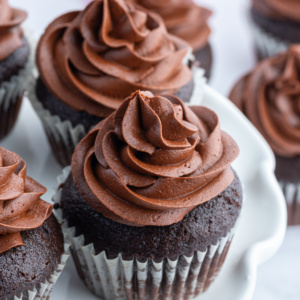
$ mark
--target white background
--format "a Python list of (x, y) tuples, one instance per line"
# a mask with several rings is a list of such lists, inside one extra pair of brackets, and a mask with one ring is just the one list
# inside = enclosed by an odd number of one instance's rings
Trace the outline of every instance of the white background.
[[(212, 33), (211, 38), (211, 42), (214, 54), (214, 62), (212, 76), (210, 83), (213, 87), (224, 95), (228, 94), (232, 86), (241, 76), (252, 68), (255, 64), (255, 59), (249, 27), (248, 20), (248, 8), (249, 4), (247, 0), (202, 0), (199, 2), (213, 9), (214, 14), (211, 20)], [(293, 300), (300, 299), (300, 278), (299, 274), (300, 266), (300, 226), (292, 228), (289, 228), (283, 245), (277, 254), (268, 262), (259, 268), (257, 286), (253, 300)], [(26, 23), (29, 28), (34, 31), (36, 39), (41, 34), (46, 25), (58, 15), (69, 10), (79, 9), (84, 6), (84, 0), (10, 0), (10, 3), (15, 6), (26, 9), (29, 13), (29, 17)], [(36, 116), (30, 116), (30, 119), (26, 118), (25, 111), (27, 112), (29, 103), (25, 102), (25, 109), (23, 105), (20, 118), (12, 135), (5, 140), (1, 142), (2, 147), (9, 144), (12, 151), (16, 144), (13, 140), (18, 140), (18, 146), (22, 142), (24, 147), (17, 152), (24, 158), (30, 156), (32, 144), (30, 140), (25, 140), (24, 136), (29, 136), (22, 133), (21, 122), (30, 122)], [(54, 160), (46, 143), (46, 138), (40, 139), (40, 155), (48, 155), (48, 161), (47, 165), (54, 169), (50, 170), (59, 176), (61, 170)], [(44, 166), (28, 166), (28, 173), (33, 177)], [(30, 133), (32, 137), (40, 132), (41, 128), (35, 128)], [(55, 178), (49, 177), (49, 181), (55, 187)], [(51, 190), (47, 192), (46, 198), (50, 200)]]

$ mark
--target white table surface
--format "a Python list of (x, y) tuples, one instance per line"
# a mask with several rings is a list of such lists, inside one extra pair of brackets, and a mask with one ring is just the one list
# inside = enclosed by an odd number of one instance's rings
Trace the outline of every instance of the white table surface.
[[(211, 81), (210, 82), (211, 86), (223, 94), (227, 95), (235, 81), (255, 65), (255, 59), (251, 37), (248, 26), (247, 8), (249, 4), (249, 0), (200, 0), (199, 2), (204, 4), (213, 9), (214, 14), (211, 20), (211, 25), (213, 32), (211, 38), (211, 42), (214, 54), (214, 63)], [(269, 261), (260, 267), (258, 271), (258, 279), (255, 294), (252, 300), (293, 300), (300, 299), (300, 278), (299, 274), (300, 264), (300, 226), (288, 229), (284, 243), (278, 253)], [(83, 8), (84, 4), (84, 0), (10, 0), (10, 3), (15, 6), (26, 9), (30, 14), (26, 25), (33, 30), (36, 38), (40, 35), (47, 24), (56, 16), (66, 11)], [(24, 141), (24, 149), (20, 152), (29, 153), (30, 141)], [(49, 159), (53, 161), (53, 167), (58, 175), (60, 169), (49, 153)], [(32, 177), (35, 172), (34, 168), (29, 166), (28, 171)], [(14, 133), (17, 138), (22, 139), (22, 133)], [(53, 183), (55, 186), (55, 179), (49, 178)], [(49, 191), (47, 197), (49, 198), (52, 191)], [(44, 139), (40, 144), (46, 143)], [(23, 106), (21, 113), (25, 111)], [(41, 145), (41, 150), (43, 153), (43, 146)], [(25, 117), (21, 115), (21, 120)]]

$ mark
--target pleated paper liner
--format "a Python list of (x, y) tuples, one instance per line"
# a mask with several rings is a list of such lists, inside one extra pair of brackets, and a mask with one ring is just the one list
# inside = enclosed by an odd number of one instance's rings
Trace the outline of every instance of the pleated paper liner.
[[(132, 300), (175, 300), (192, 299), (201, 293), (205, 292), (219, 272), (223, 264), (235, 232), (235, 227), (224, 237), (220, 238), (216, 245), (208, 245), (206, 252), (195, 251), (192, 256), (188, 256), (180, 255), (177, 260), (171, 260), (166, 258), (161, 262), (156, 262), (149, 258), (145, 263), (135, 258), (125, 261), (120, 253), (116, 259), (108, 259), (104, 251), (96, 255), (95, 249), (93, 244), (85, 245), (85, 239), (83, 235), (76, 236), (75, 227), (69, 227), (66, 219), (62, 224), (66, 237), (71, 243), (71, 252), (80, 277), (85, 283), (89, 290), (95, 294), (101, 299), (106, 300), (114, 299), (119, 300), (125, 299)], [(70, 173), (70, 167), (66, 167), (58, 179), (60, 187), (52, 200), (56, 203), (60, 203), (62, 190), (61, 187)], [(57, 209), (61, 219), (62, 217), (62, 209)]]
[(253, 37), (254, 37), (255, 46), (257, 50), (258, 57), (259, 59), (263, 59), (283, 52), (286, 51), (291, 43), (285, 40), (279, 38), (267, 32), (262, 29), (252, 21), (250, 21), (251, 23), (250, 25)]
[(24, 93), (26, 89), (32, 75), (33, 63), (31, 55), (30, 54), (28, 60), (23, 69), (20, 70), (18, 74), (11, 77), (9, 81), (1, 83), (0, 88), (0, 139), (6, 136), (11, 130), (16, 122), (22, 102)]
[(300, 184), (281, 181), (279, 182), (286, 200), (287, 205), (288, 217), (288, 225), (300, 225)]

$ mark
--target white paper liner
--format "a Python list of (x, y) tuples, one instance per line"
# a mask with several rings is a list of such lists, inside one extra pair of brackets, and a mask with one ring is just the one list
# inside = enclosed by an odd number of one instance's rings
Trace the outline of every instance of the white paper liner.
[[(236, 226), (224, 237), (220, 239), (216, 245), (210, 245), (205, 252), (197, 251), (190, 257), (181, 255), (177, 260), (173, 261), (167, 258), (158, 263), (149, 258), (146, 262), (141, 262), (135, 258), (131, 260), (124, 260), (120, 253), (116, 259), (108, 259), (104, 251), (97, 255), (93, 244), (85, 245), (83, 234), (76, 237), (76, 231), (75, 227), (69, 227), (66, 219), (62, 223), (63, 231), (67, 238), (71, 243), (71, 251), (74, 259), (80, 266), (80, 271), (89, 290), (95, 294), (103, 300), (109, 300), (113, 299), (120, 300), (126, 299), (131, 300), (153, 300), (176, 299), (180, 300), (185, 299), (192, 299), (206, 290), (217, 275), (221, 268), (226, 257), (230, 244), (235, 232)], [(59, 188), (52, 200), (56, 203), (60, 203), (62, 191), (61, 187), (69, 175), (71, 168), (66, 167), (58, 178)], [(61, 218), (62, 220), (62, 210), (58, 209)]]
[(256, 48), (257, 49), (261, 59), (269, 57), (278, 54), (287, 50), (290, 44), (290, 42), (286, 41), (275, 36), (267, 32), (262, 29), (252, 21), (251, 20), (251, 25), (250, 27), (252, 31), (252, 35), (253, 35)]
[(281, 187), (287, 203), (288, 215), (288, 225), (300, 225), (300, 184), (281, 181), (279, 181)]
[[(16, 119), (16, 115), (20, 109), (16, 103), (18, 101), (22, 101), (23, 95), (27, 88), (27, 86), (30, 81), (31, 75), (33, 68), (33, 62), (31, 45), (30, 41), (31, 41), (30, 35), (26, 33), (26, 38), (29, 44), (30, 52), (27, 63), (25, 64), (24, 68), (20, 70), (18, 74), (11, 77), (9, 81), (2, 82), (0, 85), (0, 119), (4, 118), (7, 119), (7, 124), (2, 124), (2, 130), (1, 131), (3, 136), (7, 134), (15, 123), (11, 121)], [(15, 108), (11, 107), (16, 104)], [(9, 123), (13, 123), (10, 126)], [(7, 127), (5, 130), (3, 127)]]
[(194, 88), (190, 101), (185, 104), (190, 105), (201, 105), (202, 101), (203, 103), (204, 95), (204, 87), (207, 81), (206, 77), (204, 76), (205, 72), (205, 70), (201, 68), (197, 67), (193, 67), (192, 72), (193, 70), (193, 74), (194, 84), (195, 82)]
[[(60, 117), (56, 115), (52, 115), (50, 111), (46, 109), (38, 99), (35, 92), (36, 80), (32, 77), (28, 87), (28, 97), (31, 103), (41, 120), (50, 144), (54, 154), (61, 165), (64, 166), (70, 165), (73, 152), (74, 152), (75, 148), (80, 141), (87, 133), (83, 125), (79, 124), (75, 126), (68, 120), (62, 121)], [(203, 85), (205, 84), (206, 80), (204, 76), (204, 70), (199, 68), (193, 68), (193, 73), (195, 85), (191, 99), (185, 104), (190, 104), (199, 105), (202, 101), (204, 93)]]

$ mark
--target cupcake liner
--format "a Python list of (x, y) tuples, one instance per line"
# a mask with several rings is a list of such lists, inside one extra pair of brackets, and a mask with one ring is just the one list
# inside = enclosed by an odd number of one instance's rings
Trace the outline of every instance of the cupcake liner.
[[(36, 80), (32, 77), (28, 87), (28, 97), (33, 107), (41, 120), (53, 152), (58, 162), (63, 166), (67, 166), (71, 164), (71, 158), (76, 146), (87, 133), (83, 125), (79, 124), (75, 126), (68, 120), (62, 120), (58, 115), (52, 115), (51, 112), (46, 109), (38, 99), (35, 92)], [(190, 102), (186, 104), (195, 104), (199, 105), (203, 97), (203, 86), (205, 83), (204, 70), (199, 68), (193, 68), (194, 79), (196, 83)]]
[(205, 74), (205, 70), (201, 68), (197, 67), (193, 67), (192, 69), (193, 73), (193, 78), (195, 83), (194, 88), (190, 101), (185, 104), (190, 105), (201, 105), (202, 101), (203, 103), (204, 93), (204, 87), (207, 81), (207, 80), (204, 74)]
[(281, 181), (279, 181), (281, 187), (287, 203), (288, 217), (288, 225), (300, 225), (300, 184)]
[(279, 38), (267, 32), (262, 29), (252, 21), (251, 22), (251, 26), (252, 34), (254, 38), (255, 46), (258, 52), (259, 58), (260, 59), (262, 59), (278, 54), (287, 50), (290, 44), (291, 43), (287, 41)]
[(31, 75), (33, 67), (33, 62), (32, 57), (30, 54), (28, 60), (23, 69), (20, 70), (18, 74), (11, 77), (9, 81), (3, 82), (0, 85), (0, 139), (7, 135), (14, 125), (16, 121), (21, 105), (24, 93), (30, 80)]
[[(126, 299), (134, 300), (141, 299), (150, 300), (179, 299), (192, 299), (202, 292), (206, 291), (220, 270), (225, 259), (235, 231), (235, 227), (224, 237), (220, 238), (216, 245), (209, 245), (205, 252), (196, 251), (190, 256), (180, 255), (177, 260), (171, 260), (166, 258), (161, 262), (156, 262), (150, 258), (144, 262), (140, 261), (136, 258), (129, 260), (124, 260), (120, 253), (116, 259), (107, 259), (105, 251), (96, 255), (95, 249), (93, 244), (85, 245), (84, 235), (76, 236), (76, 232), (75, 227), (69, 227), (66, 219), (62, 224), (64, 232), (67, 238), (71, 243), (71, 252), (80, 277), (82, 278), (89, 290), (104, 300), (117, 299), (117, 300)], [(66, 167), (58, 180), (61, 187), (70, 173), (70, 167)], [(60, 203), (62, 191), (60, 187), (52, 199), (56, 203)], [(60, 208), (58, 211), (62, 219), (62, 211)]]
[[(2, 300), (48, 300), (50, 296), (49, 296), (52, 290), (54, 285), (58, 279), (65, 266), (70, 255), (69, 253), (70, 243), (69, 244), (64, 234), (64, 241), (65, 239), (64, 248), (64, 252), (62, 255), (60, 263), (57, 266), (54, 272), (50, 275), (48, 279), (41, 283), (37, 284), (33, 287), (32, 288), (17, 295), (7, 297)], [(57, 217), (58, 220), (61, 225), (61, 220)]]

